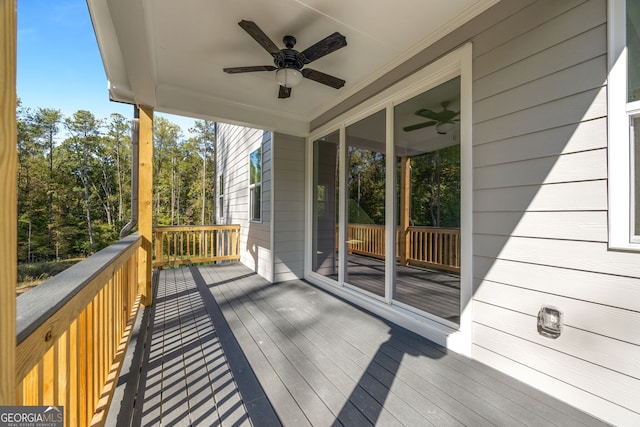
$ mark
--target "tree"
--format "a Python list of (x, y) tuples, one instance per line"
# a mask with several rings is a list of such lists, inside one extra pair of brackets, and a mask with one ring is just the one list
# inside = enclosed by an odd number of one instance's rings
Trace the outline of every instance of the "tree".
[(215, 152), (215, 128), (216, 130), (215, 122), (204, 120), (199, 120), (195, 122), (194, 127), (190, 129), (190, 132), (194, 134), (197, 144), (199, 154), (202, 159), (201, 188), (201, 194), (200, 198), (201, 208), (201, 216), (200, 221), (203, 226), (206, 222), (207, 182), (211, 183), (209, 186), (212, 191), (213, 183), (213, 178), (208, 179), (207, 174), (207, 164), (209, 161), (209, 154)]
[(460, 227), (460, 145), (454, 145), (435, 151), (416, 156), (411, 159), (412, 175), (412, 189), (411, 218), (416, 224), (440, 227)]
[(89, 177), (89, 162), (96, 149), (99, 140), (101, 121), (96, 119), (94, 115), (90, 112), (85, 110), (79, 110), (73, 114), (73, 118), (67, 118), (65, 121), (65, 126), (71, 135), (70, 142), (79, 160), (79, 169), (77, 172), (82, 183), (84, 192), (85, 209), (89, 242), (89, 250), (92, 254), (95, 250), (95, 241), (93, 227), (91, 219), (90, 188), (91, 183)]
[(385, 224), (384, 212), (385, 200), (385, 173), (386, 169), (384, 153), (369, 150), (349, 145), (348, 150), (349, 161), (348, 177), (349, 215), (349, 223), (362, 223)]
[(17, 101), (17, 145), (18, 167), (18, 186), (17, 190), (18, 196), (18, 214), (19, 222), (27, 224), (26, 238), (18, 239), (22, 242), (26, 241), (26, 257), (27, 261), (32, 261), (31, 246), (33, 226), (33, 201), (30, 194), (32, 188), (31, 175), (31, 169), (32, 161), (39, 151), (36, 143), (37, 131), (33, 121), (33, 114), (28, 108), (24, 107), (19, 98)]
[(59, 130), (59, 126), (62, 120), (62, 114), (60, 110), (48, 108), (39, 108), (36, 113), (35, 118), (35, 123), (40, 132), (40, 139), (48, 151), (49, 171), (47, 182), (47, 191), (49, 202), (49, 217), (48, 226), (49, 246), (52, 253), (54, 249), (54, 231), (53, 226), (54, 222), (53, 213), (54, 189), (53, 171), (54, 139)]
[(124, 187), (127, 179), (123, 172), (130, 169), (131, 158), (130, 141), (130, 137), (127, 135), (130, 130), (130, 125), (125, 117), (117, 113), (112, 113), (110, 121), (107, 126), (107, 138), (105, 138), (105, 142), (110, 145), (111, 150), (115, 153), (115, 157), (116, 175), (118, 200), (117, 217), (119, 223), (124, 223), (125, 208), (123, 199)]
[[(175, 225), (177, 194), (176, 189), (177, 169), (181, 131), (179, 127), (162, 117), (157, 117), (154, 121), (154, 177), (156, 178), (154, 188), (154, 197), (156, 201), (155, 223), (165, 225)], [(169, 213), (162, 210), (165, 205), (162, 201), (162, 195), (169, 192)]]
[[(118, 239), (118, 233), (130, 207), (130, 173), (131, 168), (130, 125), (127, 118), (119, 114), (111, 115), (105, 126), (105, 134), (101, 134), (102, 122), (89, 111), (80, 110), (69, 117), (62, 117), (59, 110), (47, 108), (28, 109), (18, 101), (17, 115), (18, 187), (18, 254), (20, 262), (38, 261), (87, 255), (111, 244)], [(203, 121), (194, 126), (197, 136), (184, 142), (180, 127), (159, 116), (156, 122), (154, 162), (154, 222), (159, 225), (176, 224), (196, 224), (213, 215), (212, 203), (206, 202), (213, 189), (214, 123)], [(64, 129), (66, 135), (64, 141), (56, 141)]]

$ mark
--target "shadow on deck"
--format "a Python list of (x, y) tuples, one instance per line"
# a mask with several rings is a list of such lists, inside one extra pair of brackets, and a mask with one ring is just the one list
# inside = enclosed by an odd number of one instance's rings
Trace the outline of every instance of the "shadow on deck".
[(597, 420), (528, 386), (470, 359), (448, 352), (443, 348), (402, 328), (385, 321), (299, 280), (271, 284), (240, 264), (163, 270), (157, 275), (155, 305), (145, 313), (149, 326), (141, 326), (137, 350), (141, 365), (140, 380), (124, 373), (119, 397), (122, 410), (109, 418), (114, 425), (128, 425), (130, 416), (134, 425), (227, 425), (286, 426), (447, 425), (601, 425)]

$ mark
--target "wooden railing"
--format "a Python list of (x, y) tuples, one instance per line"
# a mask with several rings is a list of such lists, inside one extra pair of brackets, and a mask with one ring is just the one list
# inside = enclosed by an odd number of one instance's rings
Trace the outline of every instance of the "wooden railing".
[(160, 268), (165, 266), (200, 263), (208, 263), (217, 261), (234, 260), (240, 260), (240, 225), (210, 225), (208, 226), (166, 226), (153, 228), (154, 238), (154, 254), (153, 267)]
[[(408, 228), (406, 237), (408, 241), (406, 253), (403, 258), (401, 253), (403, 249), (399, 243), (396, 248), (396, 253), (398, 258), (406, 260), (408, 264), (436, 268), (454, 272), (460, 272), (460, 229), (412, 226)], [(358, 254), (381, 259), (385, 259), (385, 227), (380, 225), (360, 224), (348, 224), (347, 247), (348, 253)], [(396, 241), (401, 242), (399, 228), (396, 232)]]
[(16, 399), (18, 405), (64, 406), (65, 426), (103, 425), (118, 377), (121, 365), (139, 307), (137, 253), (141, 245), (141, 238), (133, 234), (63, 272), (17, 299)]
[(442, 269), (455, 272), (460, 272), (460, 229), (421, 227), (408, 227), (409, 253), (406, 254), (407, 263), (417, 265)]
[(347, 249), (348, 253), (358, 254), (377, 258), (384, 259), (385, 255), (385, 227), (381, 225), (359, 224), (348, 224)]

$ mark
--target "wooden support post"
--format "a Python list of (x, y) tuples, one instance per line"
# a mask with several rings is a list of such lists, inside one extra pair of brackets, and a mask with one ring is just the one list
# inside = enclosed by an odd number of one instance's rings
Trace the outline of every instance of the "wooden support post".
[(400, 208), (399, 212), (400, 220), (399, 243), (398, 248), (398, 255), (400, 264), (404, 266), (408, 264), (408, 259), (407, 255), (410, 251), (410, 239), (408, 239), (410, 220), (411, 179), (410, 170), (410, 157), (405, 156), (400, 159), (401, 166), (400, 187)]
[(0, 365), (0, 405), (16, 405), (16, 292), (17, 270), (17, 154), (16, 95), (16, 53), (17, 47), (16, 0), (0, 0), (0, 181), (3, 185), (0, 195)]
[(153, 108), (139, 106), (139, 158), (138, 162), (139, 168), (138, 209), (138, 231), (142, 239), (138, 262), (139, 269), (138, 280), (138, 286), (139, 292), (142, 296), (141, 302), (146, 306), (151, 305), (153, 301), (152, 284), (152, 230), (153, 170)]

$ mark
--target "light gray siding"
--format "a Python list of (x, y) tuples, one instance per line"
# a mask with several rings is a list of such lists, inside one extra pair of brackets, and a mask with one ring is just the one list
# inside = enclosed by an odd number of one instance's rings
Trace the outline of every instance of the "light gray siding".
[[(219, 123), (218, 127), (216, 160), (218, 177), (224, 173), (225, 187), (224, 205), (218, 207), (223, 213), (217, 217), (223, 217), (225, 224), (239, 224), (241, 228), (241, 262), (265, 278), (271, 280), (273, 275), (273, 264), (271, 246), (271, 193), (272, 183), (271, 158), (272, 136), (271, 132), (239, 126)], [(262, 146), (262, 222), (249, 221), (249, 153)]]
[(273, 136), (273, 183), (274, 195), (273, 212), (274, 282), (302, 278), (304, 274), (304, 199), (305, 165), (305, 139), (277, 133)]
[[(218, 124), (218, 149), (217, 153), (218, 183), (220, 174), (224, 174), (225, 190), (223, 206), (219, 207), (218, 218), (222, 218), (225, 224), (241, 224), (241, 262), (262, 276), (273, 282), (302, 278), (304, 271), (304, 173), (305, 147), (303, 138), (280, 134), (273, 134), (267, 131), (226, 124)], [(262, 146), (262, 222), (249, 222), (249, 153)]]
[[(640, 281), (640, 254), (608, 251), (607, 241), (606, 0), (593, 0), (580, 2), (536, 2), (471, 39), (474, 44), (473, 82), (474, 243), (473, 356), (610, 422), (620, 425), (640, 424)], [(559, 307), (566, 319), (562, 335), (555, 340), (542, 337), (536, 330), (536, 315), (543, 304)]]
[[(607, 241), (607, 0), (504, 0), (313, 121), (312, 128), (317, 128), (468, 41), (473, 43), (473, 339), (473, 357), (615, 425), (640, 425), (640, 253), (609, 251)], [(564, 314), (565, 325), (562, 335), (554, 341), (537, 333), (537, 313), (542, 305), (556, 305)]]

